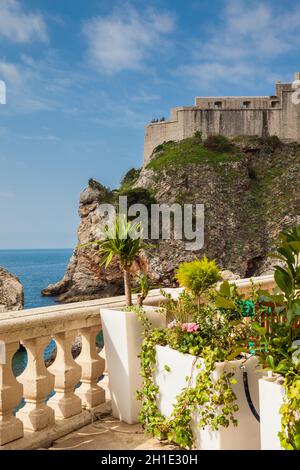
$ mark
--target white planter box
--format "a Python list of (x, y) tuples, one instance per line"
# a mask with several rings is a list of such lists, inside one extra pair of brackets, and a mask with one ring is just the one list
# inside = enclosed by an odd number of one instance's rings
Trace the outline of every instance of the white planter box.
[[(218, 379), (224, 370), (231, 370), (234, 366), (235, 377), (238, 383), (232, 386), (237, 398), (237, 403), (239, 407), (239, 411), (235, 413), (238, 423), (237, 428), (230, 424), (228, 428), (220, 427), (218, 431), (214, 431), (210, 428), (199, 429), (197, 425), (197, 413), (194, 414), (192, 421), (192, 429), (195, 441), (195, 445), (197, 449), (206, 450), (234, 450), (245, 449), (256, 450), (260, 449), (260, 428), (259, 423), (255, 418), (252, 413), (247, 402), (244, 389), (242, 372), (240, 366), (243, 360), (237, 360), (224, 363), (217, 363), (216, 368), (213, 372), (213, 381)], [(187, 385), (185, 378), (193, 373), (191, 384), (193, 386), (199, 371), (193, 364), (195, 360), (195, 356), (178, 352), (168, 347), (156, 346), (156, 355), (157, 367), (154, 377), (155, 383), (159, 386), (158, 403), (160, 412), (169, 418), (176, 402), (176, 398)], [(258, 381), (263, 375), (255, 369), (259, 361), (254, 357), (250, 357), (245, 364), (247, 369), (249, 386), (251, 397), (257, 412), (259, 412)], [(203, 361), (200, 357), (195, 364), (201, 364), (203, 367)], [(170, 366), (170, 373), (165, 369), (165, 365)]]
[[(140, 370), (140, 361), (138, 357), (141, 347), (143, 336), (143, 327), (135, 312), (127, 312), (116, 309), (100, 309), (101, 315), (109, 381), (109, 386), (111, 395), (113, 416), (127, 423), (132, 424), (137, 423), (141, 404), (136, 398), (136, 391), (141, 388), (142, 380), (139, 374)], [(150, 307), (144, 306), (144, 310), (153, 327), (164, 328), (166, 325), (166, 315), (154, 307)]]
[(259, 380), (259, 391), (260, 411), (261, 433), (261, 450), (281, 450), (280, 441), (277, 433), (281, 431), (281, 416), (279, 413), (280, 408), (283, 403), (283, 399), (285, 394), (285, 390), (283, 386), (275, 381), (276, 378), (271, 379), (266, 378)]

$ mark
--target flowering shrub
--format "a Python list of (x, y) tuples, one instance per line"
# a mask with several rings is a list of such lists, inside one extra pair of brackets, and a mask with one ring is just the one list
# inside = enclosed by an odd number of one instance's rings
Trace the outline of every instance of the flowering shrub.
[[(238, 311), (239, 297), (234, 290), (227, 305), (223, 300), (221, 309), (212, 302), (208, 305), (202, 305), (200, 311), (196, 305), (194, 294), (184, 291), (176, 301), (168, 297), (168, 302), (164, 306), (170, 319), (175, 312), (175, 317), (169, 322), (167, 328), (151, 330), (146, 319), (142, 317), (145, 327), (145, 336), (142, 347), (141, 358), (141, 374), (143, 378), (143, 387), (137, 394), (142, 403), (142, 410), (139, 418), (148, 434), (174, 442), (184, 448), (191, 448), (193, 444), (193, 437), (191, 429), (191, 415), (196, 409), (199, 417), (199, 423), (201, 427), (209, 426), (214, 430), (218, 430), (220, 426), (227, 427), (231, 424), (237, 426), (237, 421), (235, 417), (238, 407), (232, 385), (236, 383), (233, 371), (227, 369), (216, 382), (212, 382), (212, 373), (216, 366), (216, 362), (230, 361), (248, 348), (248, 340), (251, 330), (251, 325), (243, 321), (242, 310)], [(158, 387), (153, 381), (153, 373), (156, 367), (156, 345), (167, 346), (182, 353), (204, 358), (204, 368), (199, 369), (196, 379), (196, 384), (192, 387), (188, 376), (186, 386), (178, 397), (170, 418), (163, 416), (158, 409), (157, 403)], [(165, 364), (165, 370), (169, 371), (169, 366)]]
[(183, 331), (187, 331), (189, 333), (193, 333), (199, 330), (199, 325), (195, 323), (191, 322), (192, 323), (185, 323), (181, 324), (181, 328)]

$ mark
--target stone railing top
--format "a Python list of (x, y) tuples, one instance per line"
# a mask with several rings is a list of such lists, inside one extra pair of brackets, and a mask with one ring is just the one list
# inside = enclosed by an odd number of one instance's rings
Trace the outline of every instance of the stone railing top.
[[(101, 325), (100, 318), (100, 308), (103, 307), (109, 308), (124, 307), (124, 296), (113, 297), (94, 300), (33, 309), (7, 312), (0, 315), (0, 340), (10, 341), (16, 339), (17, 336), (24, 339), (47, 335), (67, 330), (71, 325), (73, 329), (88, 327), (95, 325)], [(259, 285), (266, 289), (274, 288), (274, 279), (273, 275), (229, 281), (235, 283), (243, 293), (250, 289), (252, 285), (251, 280), (254, 284)], [(159, 289), (151, 290), (145, 302), (145, 305), (157, 305), (161, 303), (165, 300)], [(181, 288), (165, 288), (164, 290), (176, 298), (183, 289)], [(136, 296), (132, 296), (134, 301)]]
[[(52, 334), (67, 330), (71, 327), (77, 329), (97, 325), (101, 325), (100, 318), (100, 308), (103, 307), (109, 308), (124, 307), (124, 296), (113, 297), (74, 303), (65, 304), (54, 306), (17, 311), (5, 312), (0, 315), (0, 340), (10, 341), (15, 339), (17, 336), (25, 339)], [(148, 305), (156, 305), (163, 299), (159, 289), (150, 292), (147, 302)]]

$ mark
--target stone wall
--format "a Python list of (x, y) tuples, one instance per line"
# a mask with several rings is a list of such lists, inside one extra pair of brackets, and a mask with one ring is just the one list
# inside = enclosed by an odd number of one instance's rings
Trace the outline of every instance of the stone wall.
[[(166, 141), (179, 141), (184, 138), (193, 136), (196, 131), (200, 131), (205, 139), (209, 134), (222, 134), (228, 137), (234, 137), (240, 135), (251, 135), (264, 136), (275, 135), (284, 141), (293, 141), (300, 142), (300, 104), (295, 105), (291, 97), (295, 90), (291, 84), (276, 83), (276, 95), (267, 97), (212, 97), (204, 98), (196, 97), (195, 106), (185, 107), (178, 107), (171, 110), (170, 120), (147, 125), (145, 131), (144, 158), (144, 164), (148, 163), (155, 148), (160, 144)], [(298, 79), (300, 74), (296, 74), (294, 79)]]

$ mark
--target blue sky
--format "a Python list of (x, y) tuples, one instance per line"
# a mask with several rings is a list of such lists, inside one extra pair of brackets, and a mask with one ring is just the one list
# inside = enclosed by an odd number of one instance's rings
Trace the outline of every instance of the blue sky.
[(79, 193), (86, 185), (88, 178), (92, 177), (113, 188), (117, 186), (122, 176), (129, 168), (142, 166), (144, 124), (155, 117), (168, 116), (171, 107), (192, 104), (195, 95), (217, 95), (272, 94), (275, 80), (291, 81), (294, 72), (300, 69), (300, 1), (204, 0), (133, 0), (129, 2), (106, 0), (0, 0), (0, 78), (7, 84), (7, 104), (0, 107), (0, 248), (44, 248), (71, 247), (76, 243), (77, 215)]

